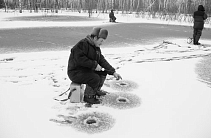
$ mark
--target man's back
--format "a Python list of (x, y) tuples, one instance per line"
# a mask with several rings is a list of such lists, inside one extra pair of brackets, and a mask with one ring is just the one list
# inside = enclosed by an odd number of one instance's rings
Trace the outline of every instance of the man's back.
[(207, 18), (207, 13), (206, 15), (205, 10), (203, 6), (201, 5), (199, 5), (198, 10), (199, 11), (195, 11), (193, 15), (194, 21), (194, 28), (199, 29), (203, 29), (204, 27), (204, 20), (208, 19)]
[(109, 18), (114, 18), (114, 13), (112, 12), (109, 13)]
[(198, 22), (202, 22), (207, 19), (207, 16), (205, 12), (203, 11), (195, 11), (193, 16), (194, 20), (194, 21)]

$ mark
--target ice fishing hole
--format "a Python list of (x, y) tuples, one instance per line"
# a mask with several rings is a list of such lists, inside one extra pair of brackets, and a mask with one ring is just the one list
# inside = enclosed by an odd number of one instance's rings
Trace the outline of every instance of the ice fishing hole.
[(123, 86), (128, 84), (121, 82), (121, 83), (119, 84)]
[(125, 92), (124, 93), (122, 92), (114, 92), (116, 93), (111, 93), (107, 95), (102, 98), (102, 104), (106, 106), (115, 108), (120, 109), (128, 109), (136, 107), (140, 105), (141, 104), (141, 100), (137, 95)]
[(76, 121), (75, 119), (71, 125), (72, 127), (78, 129), (76, 130), (81, 131), (92, 134), (95, 133), (99, 133), (105, 131), (106, 131), (112, 128), (115, 122), (115, 120), (109, 114), (96, 112), (93, 112), (89, 113), (85, 113), (78, 115)]
[(138, 86), (138, 84), (132, 81), (126, 80), (119, 80), (117, 81), (111, 81), (110, 83), (110, 87), (119, 91), (125, 91), (126, 92), (131, 91), (137, 88)]
[(117, 100), (120, 102), (124, 102), (123, 103), (127, 101), (126, 99), (121, 98)]
[(97, 123), (96, 120), (92, 119), (90, 119), (85, 122), (88, 124), (92, 124)]

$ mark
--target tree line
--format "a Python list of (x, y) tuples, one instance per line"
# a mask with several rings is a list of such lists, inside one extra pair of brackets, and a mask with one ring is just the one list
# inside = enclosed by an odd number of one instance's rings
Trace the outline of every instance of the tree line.
[(38, 11), (44, 9), (49, 9), (55, 12), (62, 9), (78, 11), (79, 12), (83, 11), (87, 11), (91, 14), (93, 12), (99, 12), (106, 13), (112, 9), (125, 13), (129, 14), (132, 13), (141, 13), (145, 12), (153, 14), (158, 13), (167, 14), (191, 14), (196, 10), (197, 10), (198, 5), (202, 4), (205, 8), (207, 13), (211, 15), (211, 0), (0, 0), (0, 8), (5, 8), (5, 12), (9, 9), (19, 9), (20, 13), (23, 10), (29, 10), (37, 12)]

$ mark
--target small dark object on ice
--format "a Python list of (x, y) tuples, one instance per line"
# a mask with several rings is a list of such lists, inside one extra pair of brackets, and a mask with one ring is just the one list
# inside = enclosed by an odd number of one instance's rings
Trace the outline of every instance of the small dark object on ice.
[(0, 60), (1, 61), (5, 61), (5, 62), (9, 61), (13, 61), (15, 59), (11, 58), (8, 58)]
[(187, 39), (187, 43), (190, 44), (193, 42), (193, 38), (189, 37)]

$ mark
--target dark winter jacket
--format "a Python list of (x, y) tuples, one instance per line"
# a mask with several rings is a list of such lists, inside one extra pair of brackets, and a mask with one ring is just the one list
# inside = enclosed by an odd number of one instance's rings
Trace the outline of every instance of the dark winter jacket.
[(101, 49), (100, 48), (95, 46), (93, 42), (93, 39), (89, 36), (87, 36), (87, 37), (79, 41), (71, 50), (68, 63), (68, 74), (71, 73), (73, 73), (78, 70), (82, 70), (86, 69), (95, 71), (94, 70), (96, 69), (97, 65), (98, 64), (107, 71), (108, 74), (113, 75), (113, 74), (115, 71), (115, 70), (107, 61), (101, 53)]
[(201, 31), (204, 27), (204, 20), (208, 19), (207, 18), (207, 13), (206, 15), (205, 10), (203, 6), (201, 5), (198, 6), (198, 11), (194, 12), (193, 16), (194, 20), (194, 24), (193, 28), (196, 29), (201, 29)]
[(112, 10), (109, 14), (109, 18), (113, 19), (117, 17), (114, 16), (114, 14)]

